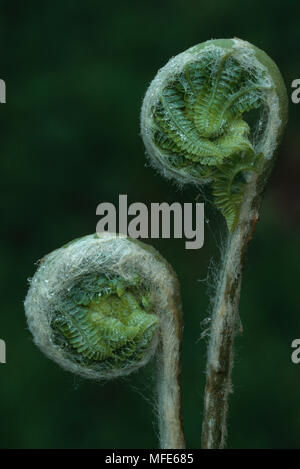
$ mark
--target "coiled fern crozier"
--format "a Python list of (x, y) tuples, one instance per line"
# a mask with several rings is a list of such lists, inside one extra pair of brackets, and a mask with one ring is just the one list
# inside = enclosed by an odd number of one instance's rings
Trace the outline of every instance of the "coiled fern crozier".
[(177, 184), (211, 185), (213, 201), (225, 218), (228, 229), (227, 241), (222, 254), (222, 264), (215, 288), (207, 368), (202, 444), (203, 448), (221, 448), (225, 446), (228, 397), (231, 387), (231, 371), (233, 363), (233, 343), (239, 320), (238, 310), (242, 271), (246, 250), (256, 224), (263, 192), (273, 165), (275, 151), (280, 141), (287, 119), (287, 95), (285, 86), (277, 66), (264, 52), (247, 42), (236, 38), (207, 41), (195, 46), (171, 59), (158, 73), (150, 85), (144, 99), (141, 115), (141, 130), (148, 158), (153, 166), (169, 179), (175, 180)]
[(185, 444), (182, 425), (181, 409), (180, 358), (182, 327), (180, 288), (174, 271), (156, 250), (137, 241), (110, 233), (102, 233), (88, 236), (75, 240), (45, 256), (41, 261), (38, 269), (30, 283), (30, 287), (25, 302), (25, 308), (28, 324), (37, 346), (49, 357), (65, 369), (86, 378), (104, 380), (128, 375), (147, 363), (156, 351), (158, 360), (158, 399), (160, 442), (162, 448), (183, 448)]

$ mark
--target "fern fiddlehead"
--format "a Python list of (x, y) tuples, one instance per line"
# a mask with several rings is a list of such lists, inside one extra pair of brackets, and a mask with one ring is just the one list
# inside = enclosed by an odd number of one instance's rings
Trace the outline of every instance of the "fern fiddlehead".
[[(267, 57), (264, 53), (248, 43), (236, 39), (208, 41), (192, 48), (172, 59), (158, 74), (149, 87), (144, 100), (141, 117), (141, 129), (148, 156), (153, 166), (157, 168), (168, 178), (174, 179), (180, 184), (190, 183), (200, 185), (207, 183), (211, 184), (215, 204), (224, 215), (230, 234), (236, 227), (249, 173), (261, 171), (262, 156), (269, 161), (271, 157), (284, 120), (276, 114), (270, 115), (277, 106), (279, 97), (283, 108), (283, 92), (274, 93), (274, 86), (280, 86), (278, 77), (275, 85), (264, 61)], [(271, 126), (276, 134), (276, 141), (270, 141), (269, 131)], [(258, 117), (253, 128), (251, 128), (251, 118)], [(276, 66), (272, 63), (272, 74), (276, 74)]]
[(74, 241), (51, 253), (43, 259), (33, 279), (25, 303), (25, 308), (28, 324), (37, 346), (50, 358), (67, 370), (87, 378), (104, 380), (126, 375), (146, 364), (158, 348), (159, 373), (158, 373), (160, 429), (161, 446), (165, 448), (184, 448), (184, 439), (181, 420), (181, 407), (180, 386), (181, 308), (178, 282), (175, 274), (169, 265), (154, 249), (139, 242), (109, 233), (103, 233), (100, 237), (96, 235), (87, 236)]
[(171, 59), (158, 73), (150, 85), (144, 99), (141, 115), (141, 131), (149, 160), (166, 178), (175, 180), (177, 184), (211, 185), (214, 204), (224, 216), (229, 230), (213, 304), (212, 322), (208, 354), (202, 444), (204, 448), (221, 448), (225, 445), (228, 398), (231, 386), (231, 372), (233, 361), (233, 342), (239, 320), (238, 311), (242, 269), (246, 250), (256, 224), (263, 191), (268, 179), (274, 160), (274, 154), (283, 132), (287, 119), (287, 98), (286, 89), (280, 73), (274, 62), (265, 53), (248, 42), (236, 39), (212, 40), (193, 47)]

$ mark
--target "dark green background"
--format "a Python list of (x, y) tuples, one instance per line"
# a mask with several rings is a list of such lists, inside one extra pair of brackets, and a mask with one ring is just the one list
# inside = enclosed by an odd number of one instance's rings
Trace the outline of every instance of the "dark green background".
[[(82, 380), (67, 373), (43, 356), (33, 343), (24, 319), (23, 302), (28, 287), (27, 278), (34, 274), (36, 261), (44, 255), (74, 238), (94, 232), (97, 220), (95, 206), (104, 201), (117, 203), (119, 194), (128, 194), (129, 202), (193, 201), (198, 193), (192, 188), (181, 193), (145, 165), (144, 150), (139, 133), (139, 116), (142, 99), (149, 82), (170, 57), (195, 44), (211, 38), (239, 36), (262, 48), (276, 61), (284, 76), (290, 97), (292, 80), (300, 77), (300, 3), (293, 1), (172, 1), (156, 2), (87, 0), (42, 2), (1, 0), (0, 6), (1, 77), (7, 83), (7, 104), (0, 106), (1, 141), (0, 145), (2, 238), (0, 272), (1, 296), (0, 337), (7, 343), (7, 365), (0, 365), (0, 448), (154, 448), (158, 445), (153, 396), (153, 364), (126, 379), (103, 385)], [(291, 363), (291, 341), (300, 337), (299, 289), (300, 255), (299, 130), (300, 106), (291, 103), (289, 124), (272, 180), (269, 185), (254, 239), (250, 247), (243, 282), (241, 311), (244, 333), (237, 341), (234, 375), (234, 392), (230, 403), (228, 447), (233, 448), (300, 448), (300, 367)], [(153, 240), (152, 244), (167, 258), (177, 272), (181, 282), (185, 320), (183, 355), (183, 398), (185, 427), (188, 447), (199, 448), (201, 428), (206, 342), (199, 339), (208, 310), (207, 287), (204, 281), (211, 259), (218, 260), (217, 241), (223, 228), (219, 215), (206, 206), (205, 246), (197, 252), (185, 250), (183, 240)]]

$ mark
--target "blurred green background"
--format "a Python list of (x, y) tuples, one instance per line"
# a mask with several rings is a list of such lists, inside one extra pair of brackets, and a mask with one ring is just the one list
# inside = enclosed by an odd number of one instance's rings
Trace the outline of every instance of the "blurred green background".
[[(139, 116), (142, 99), (148, 85), (158, 70), (172, 56), (206, 39), (236, 36), (248, 40), (264, 50), (277, 62), (285, 79), (290, 97), (292, 80), (300, 77), (300, 4), (291, 0), (281, 1), (254, 0), (242, 3), (234, 0), (205, 2), (176, 0), (160, 2), (79, 0), (43, 2), (0, 0), (1, 78), (7, 82), (7, 103), (0, 108), (1, 150), (0, 154), (2, 230), (0, 276), (1, 294), (0, 337), (7, 342), (7, 364), (0, 366), (0, 448), (154, 448), (158, 445), (153, 396), (155, 364), (151, 364), (133, 376), (103, 385), (82, 380), (67, 373), (43, 356), (33, 343), (24, 318), (23, 303), (28, 287), (27, 279), (34, 274), (36, 261), (44, 255), (74, 238), (94, 232), (98, 218), (95, 213), (97, 204), (105, 201), (117, 204), (119, 194), (128, 194), (129, 202), (193, 201), (198, 194), (193, 188), (180, 192), (145, 165), (144, 150), (139, 133)], [(228, 448), (299, 448), (300, 412), (300, 367), (291, 363), (291, 341), (300, 337), (299, 290), (300, 256), (300, 194), (299, 190), (300, 170), (300, 106), (291, 103), (289, 124), (273, 177), (266, 194), (261, 219), (249, 250), (243, 281), (240, 311), (245, 332), (237, 340), (233, 381), (234, 389), (230, 404)], [(200, 337), (209, 306), (206, 277), (211, 260), (218, 261), (218, 243), (224, 228), (219, 215), (206, 206), (205, 246), (197, 252), (185, 250), (183, 240), (156, 240), (150, 241), (174, 267), (181, 281), (185, 321), (183, 356), (183, 399), (185, 428), (188, 448), (199, 448), (201, 430), (206, 344)]]

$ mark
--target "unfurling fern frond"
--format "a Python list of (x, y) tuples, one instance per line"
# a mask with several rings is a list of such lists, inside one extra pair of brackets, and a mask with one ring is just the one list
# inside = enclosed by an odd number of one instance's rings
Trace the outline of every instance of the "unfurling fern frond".
[[(142, 127), (143, 135), (152, 163), (164, 169), (164, 173), (180, 182), (190, 182), (198, 184), (209, 182), (213, 183), (213, 193), (215, 203), (225, 217), (230, 233), (235, 229), (244, 193), (243, 179), (238, 170), (232, 182), (231, 168), (238, 162), (249, 161), (248, 170), (252, 169), (261, 150), (255, 148), (255, 138), (257, 125), (264, 126), (261, 119), (268, 100), (267, 94), (271, 87), (264, 68), (256, 66), (252, 60), (247, 60), (233, 44), (229, 47), (221, 47), (219, 41), (209, 41), (206, 48), (196, 47), (178, 56), (178, 66), (175, 57), (159, 74), (146, 95), (142, 112), (145, 128)], [(256, 126), (250, 126), (248, 116), (249, 111), (257, 113)], [(169, 76), (165, 78), (168, 70)]]
[(196, 187), (210, 183), (215, 205), (225, 217), (229, 233), (221, 248), (222, 260), (219, 273), (215, 280), (214, 297), (211, 301), (212, 306), (210, 336), (207, 356), (206, 381), (202, 427), (202, 449), (221, 449), (225, 447), (227, 432), (226, 421), (229, 395), (232, 388), (231, 379), (234, 339), (240, 323), (239, 306), (242, 272), (248, 245), (259, 217), (259, 210), (263, 194), (274, 160), (274, 155), (283, 133), (287, 121), (288, 99), (284, 82), (276, 65), (266, 53), (246, 41), (235, 38), (210, 40), (197, 45), (174, 57), (159, 71), (149, 87), (144, 99), (141, 115), (141, 130), (148, 157), (152, 165), (160, 171), (164, 177), (175, 180), (180, 186), (193, 183)]
[(147, 363), (156, 352), (158, 365), (157, 381), (160, 437), (161, 447), (182, 449), (185, 445), (181, 413), (180, 359), (182, 328), (182, 320), (179, 287), (176, 275), (172, 269), (157, 251), (150, 246), (121, 235), (105, 232), (98, 235), (90, 235), (74, 240), (44, 257), (32, 280), (25, 302), (25, 310), (29, 328), (36, 344), (46, 355), (68, 371), (90, 379), (105, 380), (128, 375)]

